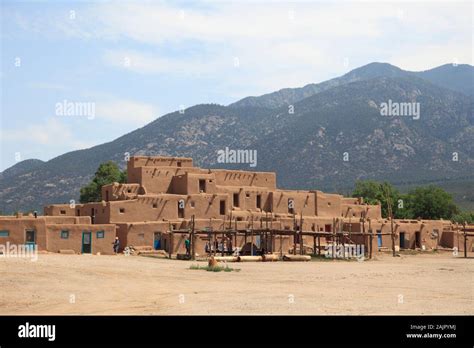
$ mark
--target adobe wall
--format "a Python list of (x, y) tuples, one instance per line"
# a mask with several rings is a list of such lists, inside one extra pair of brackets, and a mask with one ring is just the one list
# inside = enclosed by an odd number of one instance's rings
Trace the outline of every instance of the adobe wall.
[[(187, 194), (210, 193), (216, 193), (216, 183), (214, 174), (204, 173), (194, 173), (186, 172), (186, 173), (177, 175), (172, 178), (170, 188), (168, 192), (175, 194)], [(200, 184), (201, 180), (204, 184), (201, 190)]]
[(101, 189), (101, 194), (102, 200), (107, 201), (105, 202), (111, 201), (131, 199), (137, 198), (138, 194), (144, 194), (140, 188), (141, 188), (140, 184), (120, 184), (116, 182), (112, 184), (104, 185)]
[(172, 193), (172, 182), (174, 177), (188, 172), (193, 173), (208, 173), (208, 171), (192, 167), (188, 168), (170, 167), (141, 167), (132, 169), (133, 175), (127, 178), (127, 182), (141, 185), (145, 194)]
[(81, 209), (83, 206), (83, 204), (53, 204), (51, 205), (45, 206), (43, 210), (44, 211), (44, 215), (49, 216), (78, 216), (77, 211)]
[[(316, 199), (315, 192), (307, 191), (276, 190), (273, 194), (272, 201), (272, 211), (277, 214), (288, 214), (292, 215), (294, 214), (299, 217), (301, 213), (304, 215), (314, 216), (316, 213)], [(290, 200), (293, 202), (294, 207), (291, 211), (289, 208), (289, 204)]]
[(347, 203), (341, 203), (341, 216), (346, 217), (360, 218), (363, 217), (374, 219), (381, 219), (381, 206), (379, 205), (357, 204)]
[(216, 179), (216, 185), (225, 186), (248, 186), (265, 187), (272, 190), (276, 190), (276, 174), (272, 172), (255, 172), (232, 170), (219, 170), (215, 169), (210, 171), (210, 172), (214, 174)]
[(127, 169), (131, 169), (141, 167), (193, 167), (193, 159), (184, 157), (176, 157), (154, 156), (132, 156), (127, 163)]
[[(440, 246), (447, 248), (457, 248), (458, 252), (464, 251), (464, 236), (462, 231), (445, 231), (442, 235), (440, 242)], [(471, 236), (467, 238), (467, 251), (473, 251), (474, 245), (474, 237)]]
[(28, 217), (24, 217), (20, 218), (12, 217), (10, 218), (7, 217), (0, 219), (0, 230), (9, 232), (9, 237), (0, 237), (0, 243), (5, 245), (8, 241), (10, 244), (21, 245), (25, 244), (26, 240), (26, 230), (32, 230), (36, 232), (36, 244), (39, 250), (46, 250), (47, 245), (46, 240), (46, 227), (45, 220), (40, 218)]
[(316, 192), (316, 215), (321, 216), (325, 216), (338, 217), (342, 215), (342, 199), (341, 201), (342, 196), (337, 194), (330, 194), (324, 193), (320, 191), (313, 191)]
[[(82, 253), (82, 244), (83, 232), (91, 232), (91, 242), (92, 254), (100, 253), (103, 254), (113, 254), (113, 244), (116, 234), (115, 225), (104, 225), (98, 224), (94, 225), (82, 224), (48, 224), (46, 229), (47, 243), (47, 250), (53, 252), (58, 252), (61, 250), (73, 250), (77, 253)], [(69, 231), (68, 239), (61, 238), (61, 231)], [(102, 231), (104, 232), (104, 238), (98, 238), (97, 232)]]

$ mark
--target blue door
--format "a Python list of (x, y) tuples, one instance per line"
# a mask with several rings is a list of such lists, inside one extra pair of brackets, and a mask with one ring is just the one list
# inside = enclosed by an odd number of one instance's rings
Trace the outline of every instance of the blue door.
[(82, 239), (82, 253), (86, 254), (90, 254), (92, 252), (91, 243), (91, 232), (83, 232)]
[(26, 233), (25, 238), (27, 249), (34, 249), (34, 248), (36, 244), (36, 231), (32, 230), (27, 230)]
[(382, 247), (382, 236), (380, 232), (377, 232), (377, 235), (378, 247)]

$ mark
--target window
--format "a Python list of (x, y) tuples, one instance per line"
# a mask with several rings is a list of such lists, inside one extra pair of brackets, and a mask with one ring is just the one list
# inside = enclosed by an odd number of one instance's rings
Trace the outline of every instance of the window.
[(246, 192), (246, 198), (250, 198), (250, 193), (248, 192)]
[(233, 206), (235, 207), (239, 207), (239, 193), (234, 193), (233, 196)]
[(226, 202), (225, 200), (221, 200), (220, 203), (220, 215), (225, 215), (226, 213)]
[(178, 161), (177, 163), (177, 167), (181, 167), (182, 166), (181, 162)]
[(195, 207), (195, 203), (196, 202), (192, 201), (191, 200), (190, 205), (193, 209)]
[(199, 191), (202, 192), (206, 192), (206, 180), (202, 179), (200, 179), (199, 182)]
[(256, 196), (256, 207), (259, 209), (261, 209), (261, 196), (260, 194)]
[(64, 210), (60, 210), (60, 214), (63, 215), (67, 214), (66, 213), (66, 211)]
[(131, 189), (129, 187), (127, 190), (128, 193), (131, 193)]
[(124, 212), (125, 214), (125, 209), (123, 208), (119, 208), (119, 213), (123, 214)]
[(7, 230), (0, 230), (0, 237), (9, 237), (9, 231)]
[(61, 233), (61, 239), (68, 239), (69, 237), (69, 231), (67, 230), (62, 230)]
[(77, 216), (80, 216), (80, 209), (77, 209)]
[(96, 234), (96, 238), (100, 239), (103, 238), (104, 238), (105, 233), (102, 229), (101, 231), (97, 231)]
[(152, 207), (156, 209), (157, 207), (157, 203), (153, 203), (152, 206)]

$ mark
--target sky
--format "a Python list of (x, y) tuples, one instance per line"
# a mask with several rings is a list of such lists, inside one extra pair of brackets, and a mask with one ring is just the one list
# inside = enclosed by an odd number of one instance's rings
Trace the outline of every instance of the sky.
[(421, 71), (448, 63), (473, 64), (473, 2), (440, 1), (404, 2), (371, 1), (202, 1), (198, 2), (122, 1), (29, 1), (23, 2), (3, 0), (1, 4), (1, 66), (0, 171), (28, 158), (48, 160), (67, 152), (90, 147), (111, 141), (168, 113), (202, 103), (229, 104), (247, 96), (264, 94), (288, 87), (298, 87), (339, 76), (355, 68), (375, 61), (390, 63), (406, 70)]

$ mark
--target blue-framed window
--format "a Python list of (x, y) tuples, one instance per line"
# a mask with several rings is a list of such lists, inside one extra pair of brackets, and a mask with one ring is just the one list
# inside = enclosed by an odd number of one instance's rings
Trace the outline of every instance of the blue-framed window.
[(61, 239), (68, 239), (69, 237), (69, 231), (67, 230), (62, 230), (61, 233)]
[(96, 238), (101, 239), (99, 238), (104, 238), (105, 233), (102, 229), (101, 231), (97, 231), (96, 234)]
[(9, 231), (7, 230), (0, 230), (0, 237), (9, 237)]

